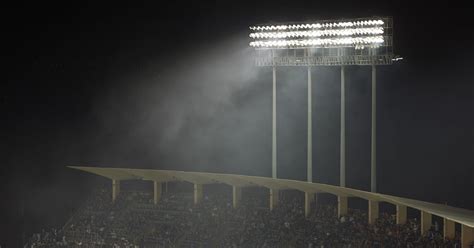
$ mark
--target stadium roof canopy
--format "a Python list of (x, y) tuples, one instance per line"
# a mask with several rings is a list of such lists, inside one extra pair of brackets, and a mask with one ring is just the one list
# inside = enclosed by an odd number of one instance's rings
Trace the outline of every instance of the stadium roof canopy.
[(214, 173), (192, 172), (165, 170), (141, 169), (115, 168), (71, 166), (70, 166), (68, 167), (102, 176), (114, 180), (146, 180), (162, 182), (177, 181), (184, 181), (196, 184), (202, 184), (221, 183), (239, 187), (256, 186), (260, 186), (272, 189), (293, 189), (311, 193), (330, 193), (338, 196), (357, 197), (372, 201), (387, 202), (392, 204), (405, 206), (439, 216), (447, 219), (470, 227), (474, 227), (474, 211), (450, 206), (406, 198), (342, 187), (325, 184), (285, 179), (276, 179), (265, 177)]

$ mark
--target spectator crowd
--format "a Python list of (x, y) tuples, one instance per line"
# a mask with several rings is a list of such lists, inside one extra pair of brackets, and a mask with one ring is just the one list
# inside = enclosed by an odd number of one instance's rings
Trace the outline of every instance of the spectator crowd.
[(203, 200), (198, 204), (193, 204), (193, 193), (174, 190), (164, 192), (158, 204), (153, 204), (153, 192), (122, 191), (116, 201), (112, 204), (111, 191), (104, 189), (94, 192), (86, 203), (70, 219), (63, 227), (33, 234), (24, 247), (28, 248), (51, 247), (121, 247), (125, 248), (152, 247), (281, 247), (321, 248), (332, 247), (408, 247), (460, 247), (459, 236), (453, 240), (444, 239), (438, 225), (434, 225), (427, 234), (421, 235), (418, 221), (410, 218), (405, 225), (396, 225), (394, 215), (382, 213), (374, 225), (368, 225), (366, 211), (351, 209), (347, 215), (338, 218), (336, 204), (312, 203), (310, 216), (304, 217), (304, 195), (295, 191), (281, 191), (278, 205), (271, 212), (268, 207), (268, 192), (261, 188), (244, 188), (242, 194), (242, 199), (237, 208), (233, 208), (231, 192), (220, 185), (210, 185), (210, 189), (205, 190)]

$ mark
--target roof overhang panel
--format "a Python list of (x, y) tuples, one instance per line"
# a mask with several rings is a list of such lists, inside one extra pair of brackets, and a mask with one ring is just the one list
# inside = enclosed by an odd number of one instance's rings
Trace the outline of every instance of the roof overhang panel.
[(113, 168), (93, 167), (73, 166), (69, 166), (69, 168), (71, 168), (87, 172), (101, 176), (114, 180), (129, 180), (140, 179), (140, 178), (125, 170), (123, 170), (119, 168)]
[(210, 173), (196, 172), (196, 174), (208, 177), (215, 181), (216, 181), (233, 186), (240, 187), (258, 186), (257, 185), (248, 181), (237, 175), (225, 174)]
[(179, 180), (165, 172), (152, 170), (140, 169), (126, 169), (128, 173), (136, 176), (137, 177), (142, 178), (142, 180), (147, 180), (161, 182), (166, 182), (175, 181)]
[(282, 182), (278, 179), (262, 177), (252, 176), (243, 176), (239, 175), (239, 179), (240, 178), (249, 182), (253, 184), (258, 185), (272, 189), (276, 190), (291, 189), (286, 184)]
[(175, 171), (170, 171), (164, 172), (166, 171), (160, 171), (163, 173), (168, 173), (168, 175), (173, 177), (181, 181), (185, 181), (196, 184), (205, 184), (220, 183), (220, 182), (208, 176), (200, 174), (192, 173), (193, 172)]

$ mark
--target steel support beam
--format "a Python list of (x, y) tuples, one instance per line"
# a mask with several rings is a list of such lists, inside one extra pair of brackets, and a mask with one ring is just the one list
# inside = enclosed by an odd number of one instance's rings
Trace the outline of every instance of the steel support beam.
[(338, 217), (340, 218), (342, 216), (347, 215), (348, 211), (348, 198), (345, 196), (338, 196)]
[(270, 210), (273, 210), (276, 206), (278, 204), (279, 198), (279, 190), (275, 189), (271, 189), (269, 190), (270, 194), (270, 201), (269, 199), (270, 205)]
[(153, 181), (154, 187), (154, 203), (155, 205), (158, 204), (159, 200), (161, 199), (162, 191), (162, 186), (161, 182), (155, 181)]
[(375, 224), (375, 222), (379, 216), (379, 203), (380, 202), (376, 201), (369, 200), (368, 203), (368, 223), (371, 224)]
[(241, 199), (241, 194), (242, 190), (241, 187), (236, 186), (232, 186), (233, 192), (233, 207), (236, 208), (239, 206)]
[(396, 224), (401, 225), (406, 223), (407, 219), (407, 207), (402, 205), (396, 205)]
[(118, 196), (120, 193), (120, 180), (117, 180), (113, 179), (112, 182), (112, 201), (114, 202), (116, 201)]
[(315, 194), (310, 192), (305, 192), (305, 217), (307, 217), (310, 213), (311, 209), (311, 205), (315, 200)]
[(203, 185), (201, 184), (194, 184), (194, 204), (197, 204), (201, 202), (203, 197)]
[(421, 211), (421, 234), (423, 235), (427, 233), (431, 227), (432, 225), (432, 214), (429, 213), (424, 211)]
[(470, 245), (474, 244), (474, 229), (473, 227), (469, 227), (465, 225), (462, 225), (461, 230), (461, 247), (464, 248), (468, 248), (472, 247)]
[(443, 235), (445, 239), (454, 239), (455, 237), (455, 222), (445, 218), (443, 218), (444, 222), (443, 227)]

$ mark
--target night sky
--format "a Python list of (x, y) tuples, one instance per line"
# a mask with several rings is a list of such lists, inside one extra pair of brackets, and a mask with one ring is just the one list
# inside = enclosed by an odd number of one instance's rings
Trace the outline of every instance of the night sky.
[[(69, 165), (80, 165), (205, 171), (271, 176), (271, 72), (269, 68), (258, 68), (252, 65), (252, 52), (248, 45), (248, 27), (257, 23), (381, 16), (393, 16), (395, 53), (405, 58), (400, 64), (378, 67), (378, 192), (474, 209), (474, 53), (472, 7), (453, 2), (436, 3), (339, 1), (232, 2), (158, 3), (128, 6), (116, 2), (108, 4), (82, 3), (75, 5), (44, 3), (2, 6), (2, 74), (7, 77), (0, 85), (0, 154), (3, 159), (0, 165), (0, 246), (16, 247), (33, 232), (53, 226), (60, 227), (94, 187), (108, 182), (100, 178), (64, 168)], [(306, 68), (282, 68), (277, 72), (278, 144), (278, 177), (306, 180)], [(339, 120), (340, 98), (339, 68), (313, 68), (313, 179), (319, 182), (339, 184)], [(353, 66), (346, 69), (347, 186), (365, 190), (370, 189), (370, 68)]]

